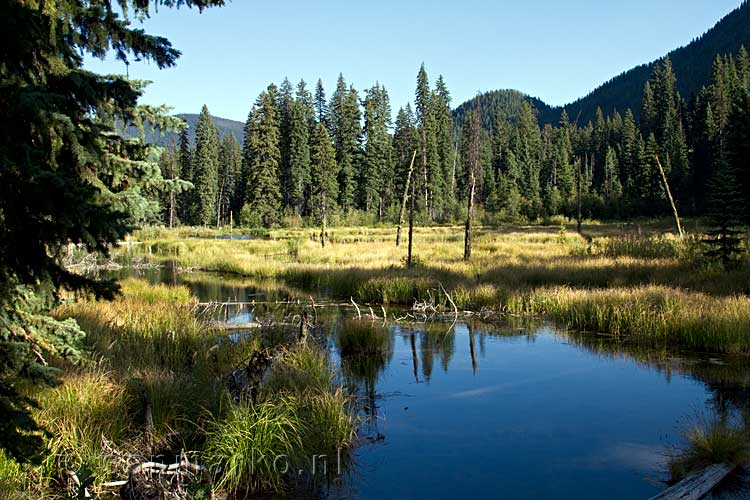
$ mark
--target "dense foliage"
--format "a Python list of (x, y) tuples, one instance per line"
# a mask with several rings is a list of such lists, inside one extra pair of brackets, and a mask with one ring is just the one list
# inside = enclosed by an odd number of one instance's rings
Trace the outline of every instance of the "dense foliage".
[(104, 253), (134, 225), (157, 216), (159, 194), (166, 186), (158, 164), (159, 151), (145, 146), (139, 138), (125, 139), (115, 132), (115, 124), (131, 124), (140, 129), (145, 121), (161, 129), (178, 126), (176, 119), (163, 117), (164, 108), (136, 105), (144, 85), (116, 76), (95, 74), (82, 68), (84, 55), (103, 57), (111, 50), (122, 62), (130, 58), (153, 61), (159, 68), (172, 66), (180, 53), (165, 39), (131, 27), (130, 19), (149, 15), (150, 7), (222, 5), (223, 0), (148, 0), (105, 2), (89, 0), (46, 1), (14, 0), (0, 3), (0, 109), (4, 110), (0, 132), (0, 365), (0, 445), (19, 458), (29, 457), (41, 440), (28, 434), (35, 426), (28, 413), (29, 400), (19, 397), (18, 385), (21, 381), (54, 382), (53, 361), (62, 357), (75, 362), (80, 355), (76, 343), (83, 333), (73, 321), (57, 322), (45, 314), (65, 292), (91, 293), (110, 298), (116, 290), (114, 283), (98, 281), (74, 274), (62, 267), (62, 259), (72, 246)]
[[(681, 215), (714, 215), (728, 212), (715, 206), (721, 192), (733, 193), (731, 227), (748, 219), (748, 159), (750, 58), (743, 47), (737, 53), (715, 58), (712, 81), (688, 102), (679, 91), (679, 82), (669, 57), (659, 62), (644, 87), (638, 109), (607, 115), (597, 108), (594, 119), (584, 124), (569, 117), (564, 110), (558, 124), (540, 126), (534, 103), (520, 94), (483, 94), (451, 114), (449, 89), (441, 76), (432, 88), (424, 65), (418, 71), (414, 103), (399, 109), (392, 127), (388, 91), (378, 83), (364, 92), (364, 98), (340, 76), (329, 103), (319, 80), (315, 99), (301, 80), (295, 93), (287, 80), (280, 91), (272, 84), (251, 110), (246, 128), (240, 186), (225, 206), (240, 210), (242, 223), (268, 226), (282, 222), (284, 216), (319, 218), (310, 199), (317, 188), (310, 169), (316, 124), (325, 126), (335, 152), (336, 203), (326, 209), (328, 219), (360, 213), (360, 220), (396, 222), (411, 159), (416, 151), (413, 179), (417, 211), (423, 224), (463, 221), (472, 182), (464, 120), (478, 108), (482, 126), (474, 190), (477, 206), (482, 207), (486, 222), (533, 221), (555, 216), (614, 219), (671, 214), (664, 177)], [(201, 170), (214, 167), (194, 160), (190, 168)], [(193, 218), (184, 222), (206, 224), (211, 221)], [(227, 221), (230, 215), (224, 210), (218, 222)], [(720, 176), (716, 175), (722, 162), (728, 165)], [(724, 224), (713, 217), (715, 227)]]

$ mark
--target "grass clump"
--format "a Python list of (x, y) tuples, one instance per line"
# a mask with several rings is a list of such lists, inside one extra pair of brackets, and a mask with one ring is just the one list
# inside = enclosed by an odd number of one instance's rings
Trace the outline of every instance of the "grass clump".
[(245, 403), (231, 407), (227, 415), (210, 427), (204, 452), (205, 460), (221, 472), (216, 486), (236, 492), (243, 491), (247, 493), (262, 490), (281, 490), (284, 483), (287, 460), (298, 461), (303, 444), (304, 425), (298, 413), (299, 405), (295, 397), (285, 396), (254, 404)]
[(337, 346), (342, 356), (346, 357), (350, 356), (373, 355), (386, 352), (391, 348), (391, 337), (387, 327), (372, 321), (349, 319), (343, 321), (338, 329), (336, 339)]
[(30, 498), (31, 481), (27, 475), (28, 470), (3, 451), (4, 450), (0, 449), (0, 498), (10, 500), (20, 500), (24, 498)]
[(265, 386), (266, 391), (270, 393), (287, 392), (299, 394), (307, 392), (323, 392), (330, 391), (334, 385), (334, 373), (327, 355), (323, 350), (304, 344), (300, 344), (283, 352), (281, 359), (274, 364)]
[(69, 470), (76, 472), (84, 470), (96, 477), (96, 484), (104, 481), (118, 471), (113, 470), (111, 459), (103, 448), (103, 440), (122, 443), (132, 431), (129, 415), (132, 405), (126, 387), (111, 374), (100, 369), (89, 372), (70, 373), (64, 377), (60, 386), (43, 391), (38, 397), (39, 409), (35, 414), (35, 419), (49, 434), (46, 453), (40, 471), (45, 482), (61, 478), (62, 471)]
[(715, 420), (710, 422), (695, 425), (688, 431), (686, 436), (688, 444), (687, 448), (671, 457), (668, 464), (672, 480), (676, 482), (693, 472), (698, 471), (712, 464), (724, 464), (740, 466), (748, 463), (750, 456), (750, 436), (747, 430), (734, 425), (724, 420)]
[(209, 426), (204, 454), (205, 460), (219, 472), (218, 485), (236, 493), (249, 493), (267, 490), (278, 491), (284, 489), (290, 474), (295, 476), (300, 469), (309, 475), (320, 473), (312, 464), (321, 456), (335, 457), (338, 451), (349, 447), (354, 439), (357, 423), (350, 400), (342, 389), (334, 384), (334, 374), (326, 353), (317, 347), (299, 344), (285, 350), (275, 363), (257, 401), (246, 400), (231, 406), (228, 411)]

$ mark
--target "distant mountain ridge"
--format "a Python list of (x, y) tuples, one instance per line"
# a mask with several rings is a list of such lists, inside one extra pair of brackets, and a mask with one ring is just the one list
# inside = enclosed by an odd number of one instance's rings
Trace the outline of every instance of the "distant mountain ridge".
[[(708, 84), (711, 78), (713, 63), (717, 55), (736, 54), (742, 45), (750, 50), (750, 3), (744, 0), (739, 7), (725, 16), (705, 33), (688, 44), (665, 54), (670, 57), (677, 79), (678, 89), (683, 97), (688, 101), (699, 92), (702, 86)], [(584, 97), (563, 106), (552, 107), (535, 98), (527, 98), (537, 107), (540, 124), (551, 123), (556, 124), (559, 120), (562, 110), (566, 110), (571, 120), (578, 118), (578, 123), (582, 125), (595, 118), (597, 106), (601, 108), (605, 115), (618, 111), (622, 114), (629, 108), (638, 116), (644, 86), (658, 60), (637, 66), (616, 76), (598, 87)], [(454, 113), (454, 118), (460, 118), (465, 111), (459, 113), (460, 109), (470, 105), (473, 99), (460, 105)]]
[[(212, 116), (213, 121), (216, 125), (221, 139), (229, 134), (233, 134), (238, 143), (242, 146), (243, 138), (243, 134), (245, 123), (220, 117)], [(147, 125), (145, 128), (145, 136), (146, 142), (157, 145), (167, 147), (171, 145), (173, 140), (177, 144), (179, 141), (179, 135), (171, 132), (163, 134), (157, 131), (151, 130)], [(184, 113), (173, 115), (182, 119), (188, 124), (188, 133), (191, 145), (195, 144), (195, 130), (199, 115), (197, 114)], [(138, 135), (138, 131), (133, 127), (129, 127), (125, 135), (129, 137), (134, 137)]]
[(517, 90), (507, 89), (486, 92), (479, 95), (474, 99), (465, 102), (454, 109), (453, 114), (454, 123), (460, 128), (464, 122), (467, 114), (474, 106), (475, 99), (479, 99), (480, 106), (482, 111), (482, 124), (485, 129), (489, 130), (494, 128), (498, 114), (504, 116), (507, 120), (514, 122), (518, 116), (524, 101), (529, 101), (537, 110), (540, 115), (548, 115), (554, 112), (552, 108), (541, 100), (537, 98), (529, 96)]

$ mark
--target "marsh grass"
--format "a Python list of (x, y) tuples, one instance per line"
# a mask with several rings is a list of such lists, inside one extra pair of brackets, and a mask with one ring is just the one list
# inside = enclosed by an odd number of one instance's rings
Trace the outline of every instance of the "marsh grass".
[(326, 353), (317, 347), (299, 344), (285, 350), (275, 363), (258, 401), (243, 401), (238, 405), (230, 405), (226, 413), (209, 425), (204, 457), (220, 471), (218, 482), (220, 486), (236, 493), (248, 493), (266, 490), (281, 491), (287, 483), (287, 463), (292, 471), (303, 470), (309, 474), (312, 457), (321, 455), (336, 456), (337, 451), (350, 446), (356, 433), (357, 423), (352, 400), (334, 382), (334, 374)]
[(247, 493), (262, 490), (281, 490), (284, 484), (284, 470), (275, 459), (283, 455), (296, 462), (301, 459), (300, 452), (303, 447), (303, 423), (298, 413), (299, 405), (296, 397), (286, 395), (256, 404), (245, 403), (231, 406), (226, 416), (216, 422), (209, 428), (203, 460), (211, 464), (220, 472), (217, 486), (236, 492), (243, 491)]
[(714, 420), (696, 424), (686, 433), (687, 447), (670, 457), (668, 465), (672, 480), (676, 482), (693, 472), (698, 471), (710, 465), (723, 463), (736, 466), (746, 465), (750, 457), (750, 435), (747, 430), (724, 420)]
[[(265, 239), (241, 241), (180, 239), (180, 231), (162, 232), (157, 240), (181, 241), (189, 247), (186, 254), (176, 257), (180, 264), (207, 270), (224, 270), (261, 280), (275, 280), (293, 288), (361, 302), (410, 305), (417, 301), (429, 301), (447, 307), (439, 285), (445, 286), (459, 308), (475, 310), (486, 308), (518, 314), (546, 315), (573, 328), (636, 336), (643, 341), (721, 352), (750, 352), (750, 341), (746, 339), (750, 326), (750, 263), (743, 262), (729, 274), (702, 260), (699, 231), (682, 240), (669, 233), (668, 222), (623, 225), (605, 224), (583, 226), (587, 240), (559, 221), (557, 226), (513, 226), (497, 228), (477, 228), (472, 262), (462, 261), (462, 228), (453, 226), (419, 227), (415, 233), (415, 250), (421, 264), (407, 270), (402, 263), (406, 248), (395, 248), (392, 227), (335, 227), (330, 245), (323, 249), (315, 243), (315, 230), (302, 228), (270, 231)], [(288, 241), (303, 241), (297, 250), (290, 257)], [(169, 258), (155, 253), (152, 258)]]
[(374, 355), (385, 353), (389, 351), (391, 347), (391, 337), (387, 327), (378, 322), (372, 321), (352, 319), (347, 319), (342, 321), (337, 330), (336, 339), (336, 344), (342, 356), (351, 356)]
[[(63, 366), (62, 385), (33, 393), (40, 406), (33, 416), (48, 433), (46, 459), (33, 473), (42, 478), (39, 494), (55, 496), (65, 488), (64, 470), (94, 475), (94, 489), (103, 481), (127, 476), (128, 460), (150, 459), (156, 453), (176, 453), (179, 449), (204, 450), (209, 464), (224, 471), (217, 475), (219, 484), (233, 490), (244, 488), (253, 491), (282, 488), (284, 477), (269, 468), (269, 463), (257, 463), (252, 473), (241, 467), (247, 450), (285, 454), (297, 460), (309, 452), (322, 453), (350, 443), (357, 425), (350, 401), (340, 388), (326, 352), (316, 346), (296, 345), (285, 347), (290, 338), (288, 328), (264, 328), (255, 335), (232, 340), (220, 337), (197, 313), (196, 302), (187, 288), (148, 284), (143, 281), (129, 279), (122, 282), (122, 295), (112, 302), (88, 300), (66, 304), (54, 312), (60, 318), (75, 318), (87, 333), (85, 344), (90, 356), (82, 366)], [(258, 403), (230, 404), (224, 383), (226, 374), (246, 362), (252, 352), (266, 348), (280, 350), (283, 354), (274, 365)], [(2, 455), (0, 459), (0, 488), (14, 488), (15, 463)]]
[(20, 464), (2, 450), (0, 450), (0, 498), (10, 500), (19, 500), (32, 497), (32, 482), (29, 473), (28, 467), (25, 467)]
[(334, 373), (327, 354), (317, 347), (300, 344), (284, 352), (279, 360), (273, 367), (266, 383), (265, 388), (268, 394), (283, 392), (289, 392), (299, 394), (307, 392), (326, 392), (332, 390), (334, 386)]
[(125, 471), (114, 471), (111, 466), (111, 458), (102, 448), (103, 438), (109, 441), (124, 443), (132, 430), (130, 417), (131, 400), (125, 386), (109, 373), (98, 368), (93, 371), (68, 373), (63, 379), (62, 384), (57, 387), (45, 390), (38, 396), (39, 409), (35, 415), (36, 420), (49, 434), (47, 445), (48, 449), (39, 472), (46, 484), (61, 478), (64, 470), (78, 471), (85, 470), (97, 477), (97, 484), (109, 478), (115, 472), (121, 473)]

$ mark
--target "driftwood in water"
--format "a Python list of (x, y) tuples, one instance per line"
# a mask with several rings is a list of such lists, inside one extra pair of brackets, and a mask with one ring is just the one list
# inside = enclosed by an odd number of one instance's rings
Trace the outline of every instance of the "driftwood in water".
[(190, 463), (182, 451), (178, 462), (169, 465), (155, 462), (144, 462), (131, 468), (128, 480), (124, 483), (117, 481), (105, 484), (104, 486), (113, 486), (121, 484), (120, 493), (123, 500), (181, 500), (189, 498), (191, 491), (191, 485), (198, 483), (206, 484), (211, 490), (210, 497), (213, 498), (212, 480), (208, 469), (199, 465)]
[(728, 475), (735, 469), (735, 466), (726, 464), (714, 464), (702, 470), (689, 475), (681, 481), (659, 494), (649, 500), (697, 500), (705, 496), (723, 480)]

